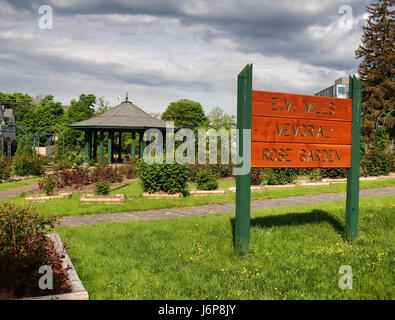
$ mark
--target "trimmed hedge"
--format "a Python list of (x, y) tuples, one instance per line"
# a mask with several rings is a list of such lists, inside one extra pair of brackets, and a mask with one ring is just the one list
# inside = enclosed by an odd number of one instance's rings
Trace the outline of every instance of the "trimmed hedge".
[(210, 171), (206, 169), (203, 170), (197, 173), (196, 179), (197, 187), (200, 190), (214, 190), (218, 188), (218, 182), (215, 174)]
[(282, 185), (292, 183), (294, 182), (299, 173), (299, 170), (295, 168), (268, 168), (270, 169), (266, 169), (267, 179), (267, 184), (270, 185)]
[(36, 155), (31, 155), (33, 156), (22, 154), (22, 155), (15, 156), (13, 166), (14, 164), (14, 171), (16, 175), (23, 176), (32, 175), (39, 176), (43, 174), (45, 172), (44, 163), (40, 156)]
[(3, 180), (7, 180), (11, 176), (12, 168), (12, 164), (11, 159), (3, 155), (0, 159), (0, 179)]
[(153, 193), (159, 191), (163, 191), (172, 194), (185, 191), (189, 177), (189, 170), (187, 165), (177, 164), (179, 163), (169, 164), (164, 163), (162, 164), (148, 164), (142, 159), (138, 161), (137, 169), (139, 176), (142, 182), (144, 192)]
[(386, 152), (377, 148), (375, 148), (370, 150), (365, 154), (361, 160), (361, 176), (371, 176), (388, 175), (394, 167), (395, 158), (392, 152)]

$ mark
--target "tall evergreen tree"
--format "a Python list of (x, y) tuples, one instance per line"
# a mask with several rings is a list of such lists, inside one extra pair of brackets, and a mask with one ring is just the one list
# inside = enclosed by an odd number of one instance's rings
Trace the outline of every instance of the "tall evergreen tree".
[[(363, 120), (363, 133), (367, 141), (371, 140), (371, 134), (376, 124), (377, 119), (384, 111), (388, 112), (392, 109), (395, 109), (395, 51), (394, 47), (395, 39), (394, 10), (395, 0), (376, 0), (367, 6), (368, 18), (367, 23), (363, 28), (362, 43), (356, 51), (356, 57), (362, 59), (361, 63), (358, 68), (359, 77), (363, 88), (362, 109), (364, 113)], [(391, 137), (395, 137), (395, 117), (388, 117), (385, 127), (389, 128)]]

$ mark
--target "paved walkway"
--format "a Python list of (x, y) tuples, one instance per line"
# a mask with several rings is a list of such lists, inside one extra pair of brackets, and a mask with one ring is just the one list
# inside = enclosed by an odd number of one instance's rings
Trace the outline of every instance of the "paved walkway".
[[(212, 204), (192, 207), (188, 207), (148, 210), (149, 211), (137, 211), (121, 213), (93, 214), (69, 217), (65, 217), (60, 220), (60, 226), (76, 226), (90, 224), (94, 224), (110, 222), (119, 222), (143, 220), (153, 220), (169, 218), (173, 218), (197, 216), (215, 214), (235, 211), (235, 203), (227, 203), (225, 204)], [(323, 203), (328, 202), (346, 200), (346, 193), (324, 193), (324, 194), (305, 196), (297, 196), (277, 199), (259, 200), (251, 201), (251, 209), (282, 207)], [(360, 189), (360, 198), (365, 198), (378, 196), (395, 195), (395, 187), (385, 187), (387, 188), (364, 189)]]
[(40, 189), (38, 183), (33, 183), (31, 184), (3, 191), (0, 192), (0, 200), (4, 200), (8, 198), (13, 197), (19, 196), (22, 192), (31, 193)]

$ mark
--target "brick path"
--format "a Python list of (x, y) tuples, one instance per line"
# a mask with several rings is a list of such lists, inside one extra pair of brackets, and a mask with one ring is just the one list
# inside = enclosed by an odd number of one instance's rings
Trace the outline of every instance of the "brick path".
[[(93, 214), (69, 217), (65, 217), (60, 220), (60, 226), (77, 226), (81, 225), (102, 223), (109, 222), (118, 222), (144, 220), (150, 220), (196, 216), (205, 215), (235, 211), (235, 203), (227, 203), (225, 204), (212, 204), (192, 207), (188, 207), (148, 210), (149, 211), (137, 211), (121, 213), (97, 214)], [(324, 194), (305, 196), (297, 196), (277, 199), (259, 200), (251, 201), (251, 209), (268, 208), (294, 206), (345, 200), (346, 196), (345, 193), (324, 193)], [(377, 196), (395, 195), (395, 187), (385, 187), (387, 188), (364, 189), (360, 189), (360, 198), (365, 198)]]
[(4, 200), (8, 198), (13, 197), (19, 196), (22, 192), (31, 193), (36, 191), (40, 189), (39, 188), (38, 183), (34, 183), (32, 184), (31, 184), (3, 191), (0, 192), (0, 200)]

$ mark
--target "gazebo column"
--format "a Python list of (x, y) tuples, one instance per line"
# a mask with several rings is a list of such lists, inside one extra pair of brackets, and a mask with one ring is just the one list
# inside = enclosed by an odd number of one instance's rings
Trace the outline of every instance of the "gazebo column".
[(135, 154), (136, 140), (136, 136), (135, 131), (132, 131), (132, 135), (131, 148), (131, 161), (135, 161)]
[(117, 159), (118, 163), (122, 163), (122, 131), (119, 131), (118, 136), (118, 157)]
[(87, 163), (89, 163), (89, 160), (91, 160), (91, 150), (92, 134), (90, 130), (85, 130), (85, 158), (84, 162)]
[(100, 131), (99, 142), (99, 161), (102, 162), (104, 161), (104, 131)]
[(97, 130), (94, 130), (93, 133), (93, 158), (96, 162), (97, 160)]
[(141, 159), (143, 158), (144, 146), (145, 146), (143, 138), (144, 134), (144, 131), (140, 131), (139, 134), (139, 158)]
[(112, 140), (113, 142), (113, 131), (110, 130), (108, 134), (108, 164), (111, 164), (113, 159)]

